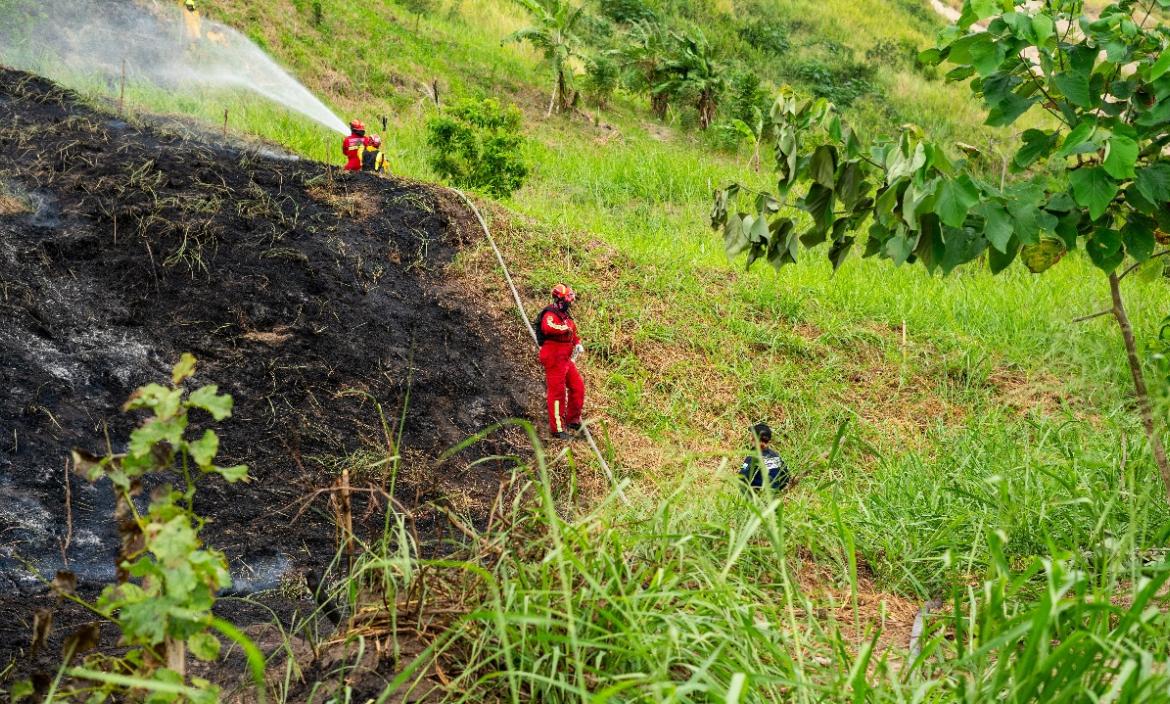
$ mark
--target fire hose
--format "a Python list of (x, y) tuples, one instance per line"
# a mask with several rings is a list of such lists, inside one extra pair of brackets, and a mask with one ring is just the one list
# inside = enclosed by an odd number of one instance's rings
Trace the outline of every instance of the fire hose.
[[(537, 337), (526, 312), (521, 298), (511, 276), (502, 254), (497, 246), (483, 217), (472, 201), (460, 190), (451, 188), (465, 203), (479, 222), (501, 268), (517, 309), (532, 339), (533, 343), (537, 345)], [(588, 444), (594, 453), (611, 486), (615, 488), (618, 495), (624, 504), (630, 505), (621, 486), (617, 483), (608, 464), (589, 430), (588, 423), (584, 423), (582, 427), (582, 433)]]

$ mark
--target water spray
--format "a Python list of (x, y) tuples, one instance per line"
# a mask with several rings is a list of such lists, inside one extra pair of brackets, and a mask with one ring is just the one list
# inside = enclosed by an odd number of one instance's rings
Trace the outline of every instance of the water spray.
[(264, 96), (340, 134), (348, 133), (345, 122), (244, 35), (221, 23), (200, 18), (177, 4), (143, 3), (119, 0), (9, 0), (0, 19), (0, 63), (41, 74), (68, 85), (84, 78), (101, 77), (110, 85), (120, 81), (119, 110), (124, 102), (126, 75), (168, 91), (213, 88), (239, 89)]

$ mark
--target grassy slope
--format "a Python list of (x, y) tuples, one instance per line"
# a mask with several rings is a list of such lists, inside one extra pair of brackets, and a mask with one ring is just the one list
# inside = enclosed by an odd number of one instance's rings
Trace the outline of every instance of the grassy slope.
[[(961, 508), (983, 521), (985, 510), (939, 490), (943, 477), (980, 487), (986, 476), (1049, 461), (1059, 448), (1051, 431), (1073, 419), (1082, 432), (1082, 456), (1107, 464), (1123, 433), (1134, 434), (1133, 419), (1120, 411), (1128, 387), (1115, 333), (1106, 321), (1071, 327), (1068, 318), (1095, 310), (1107, 299), (1103, 279), (1075, 256), (1044, 277), (1033, 277), (1018, 268), (996, 278), (976, 269), (943, 280), (881, 262), (853, 261), (834, 277), (821, 261), (809, 261), (778, 274), (762, 269), (744, 274), (728, 264), (704, 222), (710, 185), (752, 177), (739, 158), (712, 153), (694, 135), (653, 124), (638, 99), (621, 98), (596, 127), (580, 116), (544, 118), (546, 69), (525, 47), (499, 45), (499, 39), (525, 23), (521, 14), (498, 0), (470, 0), (444, 5), (413, 32), (414, 19), (396, 5), (323, 2), (324, 25), (313, 28), (307, 3), (263, 0), (217, 4), (213, 13), (249, 32), (346, 116), (391, 117), (387, 136), (398, 174), (433, 179), (425, 160), (423, 123), (432, 109), (422, 87), (438, 79), (442, 96), (501, 95), (519, 103), (528, 115), (534, 176), (508, 207), (530, 218), (504, 240), (520, 277), (535, 293), (564, 278), (582, 292), (581, 317), (592, 359), (585, 368), (619, 443), (618, 462), (658, 477), (690, 471), (711, 475), (715, 463), (695, 456), (738, 448), (747, 422), (766, 418), (780, 429), (782, 449), (805, 476), (810, 512), (829, 491), (868, 511), (875, 501), (894, 501), (889, 510), (944, 515)], [(810, 32), (863, 50), (881, 38), (930, 41), (900, 4), (878, 0), (801, 3), (782, 0), (779, 15), (801, 18)], [(915, 115), (939, 136), (993, 134), (977, 132), (978, 112), (959, 87), (928, 81), (911, 72), (881, 70), (896, 115)], [(928, 580), (915, 573), (922, 557), (937, 553), (934, 537), (913, 531), (881, 537), (909, 545), (909, 550), (866, 549), (867, 559), (898, 588), (924, 588)], [(1162, 287), (1133, 282), (1129, 295), (1139, 329), (1149, 333), (1169, 301)], [(294, 133), (264, 122), (262, 108), (245, 126), (315, 154), (325, 136), (313, 128)], [(864, 100), (853, 112), (863, 129), (884, 130), (880, 105)], [(843, 450), (831, 467), (824, 460), (843, 419), (853, 418)], [(1059, 484), (1048, 478), (1037, 489), (1041, 500), (1064, 501)], [(880, 495), (891, 485), (910, 491), (895, 498)], [(1101, 476), (1103, 494), (1115, 489)]]
[[(809, 260), (778, 274), (729, 266), (704, 222), (711, 185), (751, 178), (741, 157), (714, 154), (693, 135), (652, 123), (639, 99), (620, 98), (596, 126), (579, 116), (544, 119), (547, 71), (526, 48), (498, 45), (524, 19), (499, 0), (467, 0), (446, 4), (413, 33), (414, 19), (394, 4), (323, 2), (325, 25), (312, 27), (308, 5), (279, 0), (217, 2), (212, 13), (249, 32), (345, 116), (391, 117), (387, 138), (398, 174), (433, 179), (425, 160), (423, 124), (432, 110), (421, 86), (438, 79), (443, 97), (492, 94), (516, 101), (527, 113), (533, 177), (506, 207), (521, 216), (496, 218), (504, 246), (534, 305), (539, 291), (562, 278), (582, 291), (581, 321), (590, 355), (583, 368), (593, 388), (591, 404), (607, 420), (620, 472), (634, 476), (640, 488), (632, 517), (658, 516), (651, 530), (674, 535), (693, 533), (716, 555), (753, 523), (753, 506), (739, 501), (716, 456), (740, 448), (747, 423), (765, 418), (779, 429), (779, 447), (801, 474), (801, 485), (786, 501), (782, 541), (736, 554), (719, 574), (729, 604), (796, 621), (787, 560), (820, 570), (828, 583), (851, 584), (856, 606), (858, 569), (872, 589), (925, 597), (954, 582), (970, 583), (992, 559), (985, 536), (1002, 529), (1012, 565), (1065, 549), (1077, 555), (1112, 535), (1119, 554), (1133, 552), (1168, 515), (1132, 417), (1125, 409), (1127, 381), (1117, 335), (1106, 319), (1074, 327), (1067, 320), (1103, 307), (1105, 280), (1075, 255), (1042, 278), (1015, 269), (994, 278), (978, 268), (943, 279), (880, 262), (852, 260), (834, 277), (823, 262)], [(996, 136), (977, 128), (979, 113), (958, 88), (927, 81), (912, 72), (881, 69), (889, 101), (862, 101), (853, 112), (865, 129), (884, 130), (891, 119), (914, 119), (940, 137), (986, 142)], [(881, 37), (928, 41), (903, 4), (881, 0), (777, 1), (780, 13), (802, 18), (811, 33), (836, 39), (862, 52)], [(233, 103), (233, 125), (334, 160), (337, 137), (262, 105)], [(1135, 280), (1126, 285), (1138, 331), (1149, 336), (1170, 302), (1163, 286)], [(506, 306), (501, 286), (482, 250), (464, 261), (467, 276), (482, 281), (492, 305)], [(220, 116), (220, 104), (141, 95), (152, 106)], [(757, 583), (768, 574), (785, 574), (784, 589)], [(701, 570), (679, 555), (677, 568)]]

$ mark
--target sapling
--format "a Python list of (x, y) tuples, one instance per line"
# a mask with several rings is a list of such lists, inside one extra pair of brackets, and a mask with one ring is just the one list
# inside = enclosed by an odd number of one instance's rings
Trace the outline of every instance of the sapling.
[[(1112, 300), (1102, 315), (1112, 315), (1121, 331), (1141, 421), (1169, 498), (1170, 466), (1145, 380), (1134, 333), (1122, 296), (1121, 280), (1165, 253), (1162, 233), (1170, 230), (1170, 130), (1170, 29), (1158, 23), (1154, 14), (1167, 0), (1123, 0), (1090, 17), (1079, 0), (1016, 1), (966, 0), (959, 22), (941, 32), (938, 47), (923, 53), (920, 61), (932, 65), (946, 61), (956, 66), (947, 77), (967, 82), (988, 109), (987, 125), (1009, 127), (1029, 113), (1040, 113), (1034, 127), (1020, 131), (1011, 165), (1018, 178), (1009, 181), (997, 173), (985, 180), (950, 149), (928, 141), (917, 127), (907, 126), (894, 138), (866, 143), (825, 99), (803, 101), (785, 87), (772, 107), (778, 191), (750, 193), (750, 207), (736, 207), (747, 190), (735, 184), (716, 193), (711, 225), (723, 230), (728, 256), (747, 253), (749, 266), (762, 257), (778, 268), (796, 261), (800, 249), (826, 244), (834, 268), (839, 267), (856, 243), (864, 244), (864, 255), (890, 259), (896, 264), (917, 262), (943, 273), (984, 257), (995, 274), (1019, 259), (1036, 274), (1056, 265), (1068, 251), (1081, 248), (1108, 280)], [(804, 210), (808, 219), (794, 219), (786, 204)], [(868, 236), (859, 241), (858, 232), (864, 225)]]
[[(216, 660), (222, 648), (216, 630), (241, 644), (262, 682), (262, 661), (258, 673), (255, 647), (236, 629), (211, 614), (218, 592), (232, 586), (224, 553), (203, 546), (199, 533), (204, 521), (193, 509), (199, 480), (214, 474), (231, 483), (248, 480), (246, 465), (220, 466), (215, 463), (220, 437), (210, 428), (195, 438), (188, 437), (189, 413), (197, 408), (219, 422), (231, 416), (233, 400), (212, 384), (187, 392), (182, 384), (194, 374), (196, 359), (185, 353), (172, 370), (171, 385), (149, 384), (138, 389), (124, 405), (123, 411), (146, 410), (151, 414), (130, 435), (126, 451), (98, 457), (81, 450), (73, 450), (74, 469), (92, 482), (109, 479), (116, 496), (115, 516), (121, 538), (117, 583), (106, 587), (94, 603), (85, 602), (73, 589), (75, 582), (67, 573), (60, 573), (53, 586), (63, 596), (118, 626), (126, 653), (116, 659), (94, 654), (81, 666), (64, 671), (74, 683), (55, 693), (58, 701), (99, 701), (114, 693), (136, 690), (149, 691), (148, 701), (218, 702), (219, 688), (202, 679), (185, 675), (187, 654), (207, 662)], [(182, 481), (179, 488), (167, 483), (155, 489), (145, 513), (135, 503), (145, 476), (178, 473)], [(67, 662), (76, 649), (67, 648)]]

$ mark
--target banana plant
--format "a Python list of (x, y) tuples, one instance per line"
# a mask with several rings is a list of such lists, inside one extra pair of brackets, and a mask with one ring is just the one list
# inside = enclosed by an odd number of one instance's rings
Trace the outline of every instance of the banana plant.
[(546, 116), (550, 116), (555, 108), (562, 113), (570, 108), (573, 77), (572, 59), (578, 55), (582, 40), (575, 31), (583, 16), (583, 7), (573, 5), (565, 0), (514, 0), (533, 18), (534, 26), (519, 30), (506, 37), (502, 43), (526, 41), (542, 53), (553, 70), (554, 86)]

